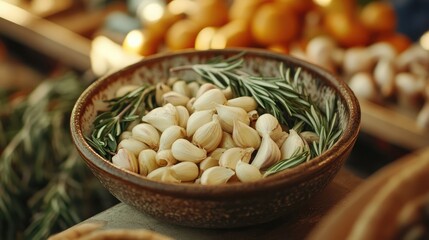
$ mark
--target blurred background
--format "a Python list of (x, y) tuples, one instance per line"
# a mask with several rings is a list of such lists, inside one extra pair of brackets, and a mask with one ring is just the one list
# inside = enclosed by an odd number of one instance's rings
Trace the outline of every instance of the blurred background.
[(239, 47), (261, 48), (299, 58), (321, 66), (346, 81), (358, 97), (362, 108), (362, 121), (360, 137), (345, 167), (363, 179), (402, 156), (429, 145), (429, 109), (429, 1), (423, 0), (222, 0), (130, 0), (126, 1), (104, 0), (0, 0), (0, 239), (44, 239), (52, 233), (65, 229), (118, 203), (98, 182), (83, 164), (71, 142), (69, 131), (69, 118), (74, 102), (86, 86), (99, 77), (124, 67), (150, 55), (192, 48), (200, 50)]

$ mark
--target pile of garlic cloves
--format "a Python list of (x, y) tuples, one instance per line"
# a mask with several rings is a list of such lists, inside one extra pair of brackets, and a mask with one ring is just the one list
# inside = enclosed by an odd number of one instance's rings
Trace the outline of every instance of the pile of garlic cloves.
[[(266, 113), (259, 115), (257, 110), (258, 105), (254, 98), (249, 96), (233, 97), (230, 88), (221, 89), (210, 83), (200, 84), (194, 81), (190, 82), (176, 79), (169, 79), (168, 84), (158, 83), (156, 87), (156, 100), (159, 107), (145, 113), (141, 120), (131, 125), (126, 131), (121, 134), (117, 152), (112, 158), (112, 163), (120, 168), (140, 174), (152, 180), (173, 183), (194, 183), (206, 185), (213, 185), (231, 182), (249, 182), (261, 179), (265, 170), (274, 164), (295, 154), (309, 149), (308, 142), (318, 140), (317, 134), (310, 132), (298, 133), (281, 125), (273, 115)], [(139, 86), (124, 86), (117, 91), (117, 95), (123, 94)]]

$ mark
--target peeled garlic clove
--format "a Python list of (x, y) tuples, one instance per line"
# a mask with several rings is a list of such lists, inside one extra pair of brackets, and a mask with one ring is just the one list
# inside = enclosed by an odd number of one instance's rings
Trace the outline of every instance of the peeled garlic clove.
[(251, 147), (255, 149), (258, 149), (261, 143), (261, 139), (257, 131), (251, 127), (245, 124), (240, 121), (234, 121), (234, 125), (232, 135), (232, 137), (236, 145), (240, 147), (246, 148)]
[(127, 128), (126, 131), (131, 131), (133, 127), (141, 123), (141, 120), (139, 119), (137, 119), (129, 123)]
[(348, 48), (344, 53), (344, 57), (343, 61), (342, 68), (345, 74), (345, 75), (349, 76), (358, 72), (366, 72), (370, 70), (373, 65), (375, 61), (375, 58), (369, 53), (369, 49), (368, 48), (360, 47), (351, 47), (353, 48)]
[(221, 148), (227, 149), (235, 147), (237, 147), (237, 146), (234, 141), (231, 134), (227, 132), (223, 131), (222, 136), (221, 142), (220, 143), (218, 147)]
[(321, 66), (326, 67), (332, 64), (332, 53), (337, 47), (335, 40), (329, 37), (323, 36), (319, 36), (311, 39), (308, 43), (305, 49), (305, 52), (310, 61)]
[(280, 135), (279, 133), (279, 137), (275, 141), (278, 147), (281, 148), (281, 147), (287, 138), (289, 134), (287, 132), (283, 131), (282, 131)]
[(289, 131), (289, 135), (288, 137), (281, 147), (281, 158), (283, 159), (287, 159), (294, 155), (295, 154), (300, 152), (304, 150), (305, 146), (305, 144), (303, 140), (295, 130), (291, 129)]
[(167, 128), (173, 125), (178, 125), (178, 114), (176, 108), (171, 103), (164, 105), (163, 107), (159, 107), (154, 109), (142, 117), (142, 121), (146, 122), (150, 124), (160, 131), (162, 132)]
[(185, 106), (190, 114), (194, 113), (193, 103), (194, 104), (196, 100), (196, 98), (194, 97), (190, 99), (186, 105), (187, 106)]
[(228, 168), (223, 167), (219, 166), (215, 166), (208, 169), (203, 172), (200, 179), (201, 184), (206, 185), (216, 185), (226, 183), (235, 173), (234, 171)]
[(164, 172), (161, 177), (161, 181), (163, 182), (172, 183), (180, 183), (181, 181), (174, 176), (173, 175), (171, 168), (167, 168)]
[(146, 175), (159, 167), (157, 163), (156, 162), (156, 152), (152, 149), (146, 149), (142, 151), (141, 151), (138, 156), (139, 172), (141, 175), (148, 176)]
[(226, 88), (221, 90), (225, 96), (225, 97), (227, 100), (232, 98), (233, 96), (233, 92), (230, 86), (229, 86)]
[(132, 129), (132, 137), (144, 143), (151, 148), (157, 150), (160, 137), (160, 136), (158, 132), (152, 125), (146, 123), (142, 123), (137, 125)]
[(184, 182), (190, 181), (194, 181), (199, 175), (199, 169), (197, 165), (195, 163), (191, 162), (181, 162), (171, 166), (171, 170), (172, 176), (181, 181), (186, 181)]
[(203, 125), (194, 132), (192, 139), (192, 143), (203, 148), (208, 152), (210, 152), (217, 148), (222, 139), (222, 129), (217, 115), (213, 115), (213, 120)]
[(398, 105), (406, 109), (416, 109), (420, 105), (421, 97), (425, 87), (425, 79), (416, 76), (410, 73), (404, 73), (400, 73), (395, 76), (395, 83), (397, 91), (397, 97)]
[(209, 168), (216, 166), (219, 166), (219, 160), (213, 157), (210, 156), (208, 157), (199, 163), (199, 168), (201, 173)]
[(280, 160), (281, 156), (281, 153), (279, 148), (272, 138), (267, 134), (262, 137), (262, 141), (259, 149), (255, 157), (251, 163), (251, 165), (252, 165), (259, 169), (264, 169), (276, 163)]
[(242, 122), (249, 126), (250, 122), (250, 121), (247, 115), (247, 112), (243, 109), (238, 107), (234, 107), (217, 104), (216, 106), (216, 110), (219, 116), (221, 125), (223, 130), (227, 132), (232, 133), (233, 129), (234, 121), (237, 120)]
[(214, 111), (212, 110), (202, 110), (204, 111), (199, 111), (195, 112), (189, 117), (186, 128), (187, 136), (190, 137), (195, 133), (195, 131), (203, 125), (211, 121), (213, 117)]
[(131, 152), (136, 156), (143, 150), (145, 149), (149, 149), (149, 146), (148, 146), (144, 143), (138, 140), (131, 137), (131, 138), (124, 139), (120, 141), (118, 145), (118, 149), (126, 149)]
[(255, 126), (255, 128), (258, 132), (261, 137), (262, 137), (266, 134), (272, 135), (281, 134), (279, 133), (283, 131), (282, 130), (281, 126), (278, 121), (273, 115), (267, 113), (262, 115), (257, 119)]
[(189, 100), (189, 97), (173, 91), (166, 93), (163, 96), (163, 105), (170, 103), (175, 106), (185, 106)]
[(192, 81), (187, 84), (191, 94), (189, 97), (196, 97), (197, 95), (197, 93), (200, 88), (200, 84), (198, 82), (194, 81)]
[(198, 90), (195, 97), (198, 98), (206, 92), (213, 89), (219, 89), (213, 84), (209, 83), (205, 83), (201, 85)]
[(163, 104), (163, 95), (166, 93), (171, 91), (171, 89), (167, 84), (161, 83), (157, 83), (155, 89), (155, 94), (156, 102), (158, 106), (162, 106)]
[(185, 139), (177, 139), (172, 145), (171, 151), (175, 159), (179, 161), (188, 161), (196, 163), (200, 162), (207, 157), (207, 153), (205, 149), (200, 148), (192, 144), (192, 143)]
[(254, 110), (250, 111), (247, 113), (250, 121), (252, 124), (252, 122), (256, 123), (256, 122), (259, 117), (259, 112), (258, 114), (257, 110)]
[(191, 89), (189, 89), (187, 82), (182, 80), (177, 80), (179, 81), (174, 82), (173, 86), (172, 84), (172, 89), (173, 91), (178, 93), (189, 98), (190, 97), (192, 96), (191, 91)]
[(250, 164), (246, 163), (242, 161), (238, 161), (235, 170), (237, 178), (242, 182), (251, 182), (256, 181), (262, 178), (262, 175), (258, 168)]
[(119, 141), (121, 141), (125, 139), (131, 138), (132, 136), (132, 132), (130, 131), (125, 131), (121, 133), (119, 137)]
[(238, 107), (243, 109), (247, 112), (251, 112), (250, 111), (256, 110), (256, 109), (258, 105), (254, 98), (249, 96), (241, 96), (243, 97), (239, 97), (228, 100), (226, 104), (228, 106)]
[(223, 148), (218, 148), (216, 149), (209, 154), (209, 156), (217, 160), (218, 162), (221, 156), (227, 149)]
[(379, 94), (377, 90), (376, 85), (372, 76), (372, 75), (366, 72), (360, 72), (351, 76), (351, 77), (348, 82), (350, 87), (358, 98), (363, 98), (368, 100), (377, 101), (379, 97)]
[(188, 119), (189, 119), (189, 112), (186, 107), (182, 106), (176, 106), (176, 108), (178, 116), (178, 125), (184, 128), (186, 128)]
[(161, 167), (159, 168), (158, 168), (154, 170), (147, 175), (147, 178), (153, 180), (157, 181), (161, 181), (162, 176), (164, 173), (169, 167)]
[(382, 59), (386, 59), (391, 60), (395, 59), (397, 52), (394, 47), (390, 44), (385, 42), (379, 42), (373, 44), (368, 47), (368, 52), (372, 58), (378, 61)]
[(311, 143), (320, 141), (319, 140), (319, 136), (314, 132), (309, 131), (305, 131), (300, 133), (301, 138), (306, 141), (306, 142), (310, 144)]
[(204, 93), (200, 96), (196, 98), (195, 102), (193, 104), (193, 109), (195, 109), (195, 111), (207, 110), (211, 110), (215, 108), (217, 104), (221, 104), (221, 105), (225, 104), (227, 100), (226, 100), (225, 96), (220, 89), (211, 89)]
[(227, 167), (228, 168), (235, 169), (236, 166), (238, 161), (249, 162), (251, 158), (251, 154), (253, 153), (254, 149), (252, 148), (245, 148), (234, 147), (236, 148), (231, 148), (226, 150), (221, 156), (219, 160), (219, 166)]
[(124, 96), (129, 93), (139, 88), (141, 86), (137, 85), (123, 85), (125, 86), (121, 86), (115, 93), (115, 97), (118, 98)]
[(135, 154), (134, 154), (126, 149), (122, 148), (123, 149), (119, 149), (117, 153), (112, 157), (112, 163), (117, 166), (123, 169), (133, 172), (138, 173), (139, 169), (138, 168), (138, 163)]
[(395, 88), (394, 90), (395, 85), (394, 81), (396, 72), (395, 72), (393, 60), (389, 59), (380, 59), (375, 66), (373, 74), (375, 83), (379, 88), (381, 93), (384, 97), (388, 97), (393, 96)]
[(167, 85), (169, 86), (173, 86), (176, 81), (179, 81), (178, 77), (174, 76), (170, 77), (169, 77), (166, 82)]
[(416, 61), (424, 64), (428, 64), (429, 62), (429, 55), (427, 54), (427, 50), (426, 50), (419, 44), (415, 43), (404, 51), (399, 54), (395, 59), (395, 63), (396, 67), (399, 71), (406, 71), (409, 67), (411, 63), (416, 62)]
[(160, 137), (159, 146), (159, 150), (164, 150), (171, 149), (172, 144), (178, 139), (183, 138), (185, 138), (186, 134), (186, 130), (182, 127), (174, 125), (175, 126), (171, 126), (166, 129), (162, 133)]
[(158, 166), (171, 166), (178, 162), (174, 156), (173, 157), (172, 150), (167, 149), (169, 150), (162, 150), (157, 152), (156, 157), (156, 162)]
[[(149, 179), (157, 181), (171, 181), (171, 178), (170, 180), (168, 179), (172, 177), (171, 175), (171, 171), (169, 166), (165, 166), (156, 169), (148, 174), (147, 177)], [(169, 175), (171, 176), (168, 176)]]

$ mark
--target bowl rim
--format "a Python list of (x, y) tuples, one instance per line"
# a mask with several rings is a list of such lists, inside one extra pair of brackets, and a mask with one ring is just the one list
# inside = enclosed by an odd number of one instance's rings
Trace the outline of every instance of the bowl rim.
[[(345, 152), (353, 146), (359, 132), (361, 116), (359, 103), (355, 95), (346, 83), (333, 74), (318, 66), (291, 56), (273, 52), (264, 49), (248, 48), (229, 48), (225, 49), (197, 50), (190, 49), (172, 52), (160, 53), (149, 56), (120, 70), (99, 78), (84, 90), (77, 100), (72, 110), (70, 121), (70, 129), (73, 141), (77, 149), (87, 164), (116, 178), (126, 181), (143, 188), (167, 194), (173, 194), (177, 196), (190, 196), (204, 198), (212, 198), (218, 196), (224, 198), (238, 195), (243, 196), (247, 194), (262, 193), (274, 188), (289, 186), (308, 178), (319, 172), (324, 170), (324, 166), (331, 164)], [(92, 96), (96, 94), (96, 89), (102, 85), (104, 81), (113, 81), (123, 73), (136, 70), (148, 63), (161, 60), (168, 58), (186, 55), (210, 54), (215, 55), (231, 55), (239, 53), (244, 51), (248, 54), (257, 56), (262, 58), (267, 57), (273, 60), (285, 62), (310, 70), (317, 76), (326, 79), (326, 83), (334, 89), (342, 99), (349, 114), (349, 117), (345, 128), (340, 137), (333, 146), (322, 154), (296, 167), (281, 172), (271, 176), (254, 182), (244, 183), (239, 182), (213, 186), (188, 183), (179, 183), (179, 184), (159, 182), (150, 180), (138, 174), (123, 170), (103, 158), (91, 148), (89, 144), (85, 140), (80, 120), (85, 110), (84, 103), (91, 99)], [(306, 175), (301, 173), (306, 171)]]

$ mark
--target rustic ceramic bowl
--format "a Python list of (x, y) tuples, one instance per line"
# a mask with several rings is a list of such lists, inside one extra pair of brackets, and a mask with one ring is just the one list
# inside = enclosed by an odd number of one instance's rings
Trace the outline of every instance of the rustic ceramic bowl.
[[(205, 228), (228, 228), (252, 225), (269, 221), (291, 212), (324, 188), (334, 177), (349, 155), (357, 137), (360, 124), (360, 110), (358, 102), (352, 92), (345, 83), (319, 67), (290, 57), (262, 50), (249, 49), (196, 51), (192, 50), (148, 57), (137, 63), (122, 70), (100, 79), (87, 88), (76, 102), (71, 118), (71, 132), (75, 145), (88, 166), (104, 186), (119, 200), (149, 215), (164, 221), (181, 225)], [(84, 136), (88, 135), (97, 112), (107, 106), (102, 100), (112, 98), (116, 89), (123, 85), (131, 83), (136, 84), (144, 82), (154, 83), (167, 78), (171, 67), (204, 62), (217, 56), (226, 57), (245, 51), (245, 68), (270, 77), (278, 73), (278, 67), (281, 62), (287, 67), (302, 69), (302, 74), (309, 76), (310, 81), (304, 82), (315, 103), (334, 94), (338, 97), (340, 122), (343, 133), (333, 147), (321, 155), (299, 166), (252, 183), (234, 183), (217, 186), (209, 186), (193, 184), (178, 184), (155, 182), (133, 173), (122, 170), (97, 154), (86, 141)], [(180, 77), (186, 78), (193, 77), (187, 73)]]

